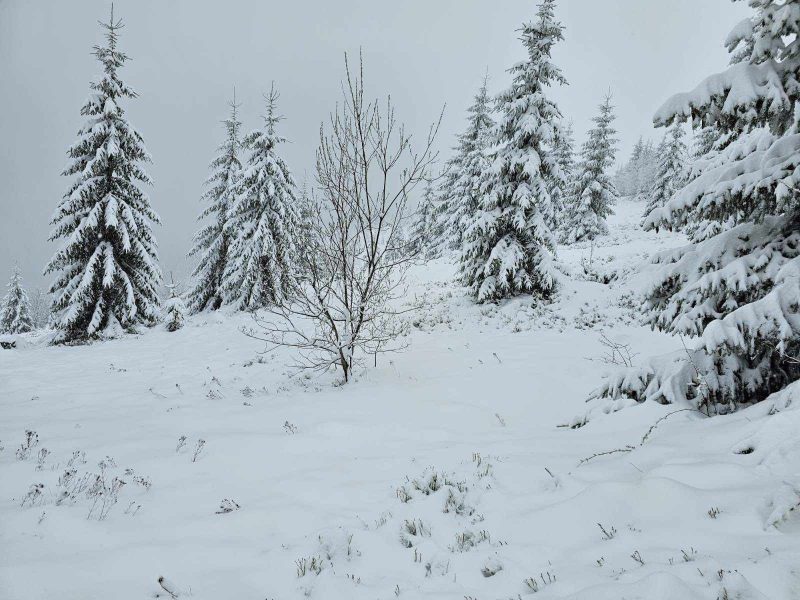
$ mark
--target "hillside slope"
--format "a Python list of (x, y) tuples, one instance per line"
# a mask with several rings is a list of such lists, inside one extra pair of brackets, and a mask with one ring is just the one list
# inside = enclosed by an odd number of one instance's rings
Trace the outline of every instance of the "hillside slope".
[(17, 350), (0, 352), (0, 595), (6, 600), (61, 600), (170, 598), (208, 599), (391, 599), (496, 600), (531, 596), (544, 599), (792, 599), (800, 593), (800, 472), (800, 401), (794, 388), (738, 414), (708, 419), (690, 411), (672, 414), (676, 407), (644, 405), (596, 418), (580, 429), (561, 427), (586, 411), (585, 399), (609, 367), (600, 335), (628, 346), (633, 358), (681, 349), (681, 341), (649, 330), (639, 319), (641, 264), (651, 252), (682, 243), (681, 237), (640, 231), (640, 205), (622, 201), (610, 223), (612, 235), (596, 244), (559, 249), (565, 275), (556, 302), (535, 309), (525, 297), (497, 306), (475, 306), (452, 281), (455, 267), (445, 258), (414, 269), (411, 289), (424, 307), (415, 314), (406, 352), (379, 357), (346, 386), (290, 369), (290, 352), (260, 353), (262, 344), (239, 333), (248, 316), (222, 313), (193, 317), (175, 334), (160, 329), (84, 347), (50, 347), (43, 336), (21, 336)]

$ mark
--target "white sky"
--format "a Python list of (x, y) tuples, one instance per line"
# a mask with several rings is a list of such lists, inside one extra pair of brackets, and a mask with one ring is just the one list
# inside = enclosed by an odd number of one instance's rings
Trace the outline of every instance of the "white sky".
[[(406, 0), (399, 2), (360, 0), (252, 1), (116, 0), (115, 12), (125, 23), (120, 47), (133, 58), (120, 73), (142, 96), (125, 106), (132, 124), (140, 131), (155, 162), (149, 169), (156, 185), (147, 191), (164, 224), (157, 229), (163, 270), (181, 275), (190, 268), (185, 258), (201, 207), (198, 200), (207, 168), (224, 131), (218, 126), (235, 83), (246, 130), (258, 126), (262, 95), (274, 78), (281, 92), (282, 134), (292, 141), (282, 150), (298, 180), (311, 173), (320, 124), (338, 99), (344, 52), (364, 51), (367, 87), (375, 96), (391, 93), (400, 119), (421, 136), (445, 103), (447, 107), (438, 143), (445, 159), (486, 67), (493, 92), (508, 85), (507, 68), (525, 56), (515, 30), (536, 13), (533, 0)], [(4, 285), (14, 261), (19, 263), (29, 288), (47, 285), (40, 272), (56, 247), (47, 241), (50, 215), (69, 183), (60, 173), (66, 164), (66, 151), (82, 122), (79, 110), (100, 68), (90, 51), (102, 38), (96, 20), (107, 18), (111, 2), (104, 0), (0, 0), (0, 285)], [(617, 108), (621, 158), (625, 159), (638, 135), (657, 137), (651, 126), (652, 114), (670, 94), (686, 90), (728, 63), (722, 42), (730, 28), (750, 13), (744, 3), (727, 0), (560, 0), (557, 15), (566, 27), (565, 39), (553, 56), (571, 84), (553, 93), (565, 115), (574, 120), (579, 143), (604, 93), (611, 88)]]

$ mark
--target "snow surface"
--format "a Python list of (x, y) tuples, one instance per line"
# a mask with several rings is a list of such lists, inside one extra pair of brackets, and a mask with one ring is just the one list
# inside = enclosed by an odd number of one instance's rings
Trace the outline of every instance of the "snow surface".
[[(237, 331), (251, 322), (246, 315), (217, 313), (187, 319), (186, 327), (172, 334), (160, 328), (88, 346), (51, 347), (42, 333), (17, 336), (17, 350), (0, 350), (0, 595), (3, 600), (61, 600), (170, 598), (157, 579), (180, 599), (393, 599), (496, 600), (522, 597), (599, 600), (787, 599), (800, 598), (800, 509), (800, 398), (793, 389), (741, 413), (708, 419), (688, 410), (668, 416), (641, 442), (653, 424), (676, 408), (649, 403), (597, 418), (581, 429), (558, 427), (586, 411), (585, 400), (607, 370), (599, 334), (631, 345), (634, 360), (683, 348), (679, 340), (641, 326), (639, 289), (649, 267), (639, 269), (651, 253), (686, 243), (681, 235), (640, 231), (641, 204), (622, 201), (609, 221), (610, 237), (558, 249), (563, 271), (560, 292), (554, 304), (533, 309), (526, 297), (490, 306), (475, 306), (453, 282), (454, 265), (444, 259), (414, 269), (412, 290), (422, 302), (404, 353), (381, 356), (346, 387), (334, 387), (332, 376), (312, 377), (290, 370), (291, 353), (258, 354), (262, 345)], [(87, 473), (125, 481), (108, 513), (83, 490), (59, 502), (59, 494)], [(37, 433), (39, 443), (17, 453), (28, 429)], [(579, 465), (582, 458), (631, 445), (635, 449), (601, 456)], [(76, 469), (71, 483), (63, 478), (68, 468)], [(206, 442), (193, 461), (199, 439)]]

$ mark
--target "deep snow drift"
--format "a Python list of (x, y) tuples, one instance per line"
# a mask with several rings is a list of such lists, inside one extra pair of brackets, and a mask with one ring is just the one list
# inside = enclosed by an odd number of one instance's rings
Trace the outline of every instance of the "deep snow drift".
[[(597, 414), (581, 429), (560, 427), (587, 413), (586, 399), (608, 368), (600, 335), (630, 346), (633, 361), (682, 348), (682, 341), (641, 326), (637, 290), (647, 274), (638, 269), (652, 252), (684, 243), (679, 236), (641, 232), (638, 224), (643, 206), (623, 200), (609, 223), (612, 234), (597, 243), (558, 248), (564, 274), (561, 291), (554, 304), (533, 309), (525, 297), (496, 306), (474, 306), (452, 282), (454, 266), (444, 259), (414, 269), (412, 289), (425, 307), (415, 314), (406, 352), (381, 356), (346, 387), (335, 387), (331, 376), (316, 377), (290, 370), (291, 353), (259, 354), (262, 345), (237, 331), (249, 317), (221, 313), (191, 318), (174, 334), (162, 329), (83, 347), (50, 347), (42, 335), (19, 336), (17, 350), (0, 350), (0, 594), (4, 600), (189, 598), (200, 600), (317, 598), (321, 600), (415, 598), (495, 600), (521, 597), (587, 599), (788, 599), (800, 597), (800, 485), (800, 395), (795, 386), (751, 409), (709, 420), (691, 410), (672, 414), (679, 406), (641, 405), (610, 415)], [(592, 278), (583, 275), (591, 257)]]

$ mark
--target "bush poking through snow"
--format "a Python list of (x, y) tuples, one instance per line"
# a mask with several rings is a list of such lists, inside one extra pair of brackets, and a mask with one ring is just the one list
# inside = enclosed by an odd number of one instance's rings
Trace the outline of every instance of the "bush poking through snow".
[[(556, 582), (556, 576), (548, 571), (540, 574), (538, 578), (533, 577), (529, 577), (524, 580), (525, 584), (532, 593), (537, 593), (546, 586)], [(539, 584), (539, 580), (541, 580), (541, 584)]]
[(597, 525), (600, 529), (602, 533), (604, 540), (610, 540), (614, 538), (617, 532), (617, 531), (613, 526), (607, 529), (601, 523), (597, 523)]
[(214, 514), (227, 514), (236, 511), (240, 509), (240, 505), (232, 499), (223, 499), (220, 504), (219, 509)]
[(25, 435), (25, 440), (16, 451), (16, 458), (19, 460), (27, 460), (30, 456), (33, 450), (39, 443), (39, 437), (37, 432), (30, 430), (26, 430)]
[(319, 575), (323, 569), (323, 560), (318, 556), (313, 556), (308, 558), (303, 557), (295, 561), (297, 577), (300, 578), (305, 577), (307, 574), (312, 573), (316, 575)]
[(31, 485), (27, 493), (24, 497), (21, 503), (20, 507), (25, 507), (26, 504), (31, 507), (42, 500), (43, 496), (44, 484), (41, 483), (31, 484)]

